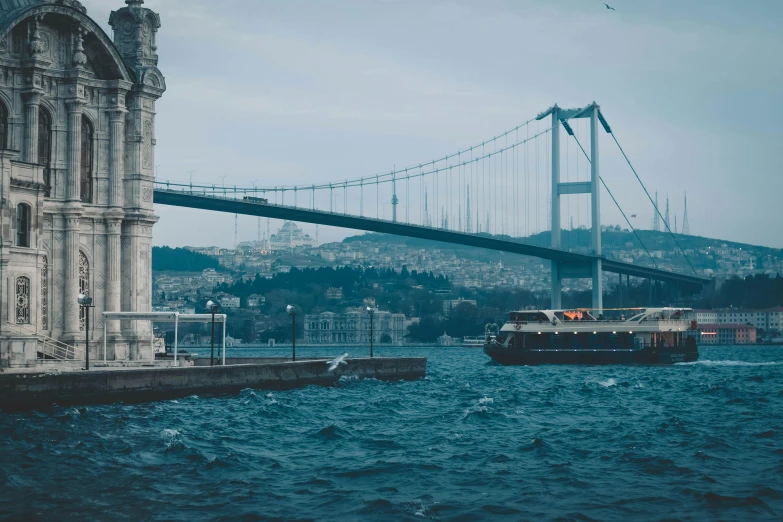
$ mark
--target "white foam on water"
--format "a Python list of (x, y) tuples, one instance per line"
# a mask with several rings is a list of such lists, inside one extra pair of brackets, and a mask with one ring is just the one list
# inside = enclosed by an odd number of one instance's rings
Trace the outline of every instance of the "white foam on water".
[(175, 429), (163, 429), (161, 433), (161, 437), (163, 440), (167, 450), (171, 448), (182, 444), (180, 437), (180, 432)]
[(744, 361), (722, 360), (699, 360), (699, 361), (680, 363), (676, 363), (676, 365), (694, 365), (717, 366), (769, 366), (780, 365), (780, 362), (752, 362)]
[(598, 384), (604, 387), (607, 387), (616, 386), (616, 381), (614, 378), (610, 378), (605, 381), (599, 381)]
[(490, 404), (494, 403), (494, 399), (489, 397), (485, 397), (487, 396), (484, 397), (478, 401), (480, 405), (481, 404)]

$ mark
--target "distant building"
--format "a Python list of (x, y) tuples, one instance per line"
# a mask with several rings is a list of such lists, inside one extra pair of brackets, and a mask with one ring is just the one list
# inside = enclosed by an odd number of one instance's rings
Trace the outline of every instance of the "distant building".
[[(305, 342), (316, 344), (320, 343), (327, 344), (356, 344), (369, 345), (370, 333), (370, 316), (363, 308), (350, 308), (345, 313), (339, 314), (331, 312), (325, 312), (318, 314), (305, 314), (304, 330)], [(396, 345), (403, 345), (405, 332), (405, 314), (393, 314), (387, 311), (376, 311), (373, 318), (373, 342), (377, 344), (385, 342)]]
[(470, 304), (477, 308), (477, 300), (468, 300), (461, 298), (454, 300), (443, 300), (443, 312), (444, 316), (449, 316), (453, 310), (457, 308), (460, 304)]
[(748, 324), (753, 326), (757, 329), (767, 332), (780, 332), (783, 327), (783, 308), (759, 309), (750, 309), (724, 308), (726, 309), (706, 310), (696, 310), (696, 318), (697, 322), (707, 324)]
[(715, 324), (719, 323), (718, 316), (718, 311), (712, 310), (696, 309), (698, 310), (694, 310), (696, 320), (698, 324)]
[(448, 335), (445, 331), (444, 334), (438, 337), (436, 341), (438, 346), (455, 346), (459, 344), (458, 339)]
[(270, 238), (270, 246), (272, 250), (282, 250), (289, 249), (301, 246), (305, 246), (312, 247), (316, 245), (315, 241), (292, 221), (286, 221), (276, 234), (272, 234)]
[(707, 345), (713, 344), (728, 345), (735, 345), (756, 344), (756, 327), (744, 324), (728, 324), (708, 324), (698, 325), (698, 329), (700, 333), (701, 343)]
[(331, 287), (326, 290), (325, 295), (326, 299), (333, 300), (341, 300), (343, 297), (343, 292), (342, 288), (335, 288)]
[(223, 296), (219, 298), (220, 305), (224, 308), (230, 309), (239, 308), (240, 306), (240, 298), (238, 297), (227, 295), (228, 296)]
[(265, 297), (263, 296), (252, 294), (254, 295), (249, 296), (247, 300), (247, 306), (253, 308), (257, 308), (265, 304)]
[(209, 268), (202, 271), (202, 278), (212, 285), (220, 284), (229, 281), (229, 278), (225, 274), (217, 273), (214, 268)]

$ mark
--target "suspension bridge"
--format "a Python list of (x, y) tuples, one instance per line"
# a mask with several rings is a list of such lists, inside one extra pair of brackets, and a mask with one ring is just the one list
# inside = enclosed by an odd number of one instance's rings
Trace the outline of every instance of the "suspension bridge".
[[(248, 186), (195, 184), (173, 181), (155, 181), (154, 202), (159, 204), (302, 222), (413, 237), (531, 256), (551, 261), (551, 308), (561, 308), (562, 280), (570, 278), (592, 278), (592, 307), (602, 310), (603, 272), (647, 279), (669, 283), (692, 292), (709, 281), (697, 274), (596, 103), (581, 108), (563, 109), (556, 105), (527, 121), (491, 139), (428, 162), (363, 177), (309, 185)], [(660, 269), (599, 172), (599, 134), (601, 130), (610, 136), (644, 192), (655, 215), (659, 216), (672, 240), (691, 269), (686, 273)], [(601, 189), (608, 194), (646, 254), (646, 261), (630, 263), (608, 258), (601, 253)], [(589, 243), (562, 244), (561, 225), (563, 214), (572, 221), (577, 216), (577, 234), (589, 234)], [(542, 231), (550, 231), (548, 244), (541, 244)], [(566, 195), (565, 209), (560, 199)]]

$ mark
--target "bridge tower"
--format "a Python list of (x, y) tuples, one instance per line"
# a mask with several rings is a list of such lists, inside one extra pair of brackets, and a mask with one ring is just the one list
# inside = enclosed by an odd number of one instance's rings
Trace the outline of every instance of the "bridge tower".
[[(592, 278), (592, 307), (601, 313), (603, 307), (602, 300), (602, 262), (600, 204), (600, 183), (598, 130), (599, 122), (608, 134), (611, 130), (600, 112), (600, 107), (594, 102), (587, 107), (575, 109), (562, 109), (557, 104), (537, 116), (538, 121), (551, 115), (552, 141), (552, 157), (551, 247), (561, 249), (561, 214), (560, 197), (564, 195), (572, 195), (589, 194), (591, 198), (591, 253), (596, 256), (589, 267), (572, 265), (559, 261), (553, 260), (551, 266), (551, 308), (556, 309), (562, 308), (562, 278)], [(590, 155), (591, 171), (590, 182), (568, 182), (564, 183), (560, 181), (560, 126), (564, 128), (569, 135), (573, 136), (573, 132), (567, 121), (581, 118), (590, 118)]]
[(398, 198), (396, 192), (396, 175), (393, 175), (393, 195), (391, 200), (392, 208), (392, 221), (396, 223), (397, 221), (397, 210)]

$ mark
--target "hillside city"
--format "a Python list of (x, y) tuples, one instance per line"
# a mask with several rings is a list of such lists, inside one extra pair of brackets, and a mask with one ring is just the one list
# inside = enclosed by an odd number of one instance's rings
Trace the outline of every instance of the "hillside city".
[[(407, 340), (451, 342), (449, 338), (483, 334), (483, 322), (500, 320), (509, 307), (535, 306), (548, 308), (549, 262), (535, 258), (421, 240), (374, 234), (354, 236), (341, 241), (320, 244), (293, 222), (286, 221), (277, 232), (259, 240), (239, 243), (235, 249), (212, 247), (186, 247), (189, 258), (165, 256), (162, 248), (153, 250), (154, 309), (188, 313), (201, 312), (206, 298), (215, 299), (229, 316), (229, 333), (236, 342), (262, 342), (291, 339), (288, 319), (284, 314), (286, 286), (297, 285), (295, 275), (319, 269), (354, 268), (357, 279), (342, 286), (323, 286), (328, 277), (321, 277), (299, 295), (287, 295), (288, 300), (297, 300), (304, 314), (296, 336), (306, 343), (366, 342), (341, 325), (350, 324), (355, 331), (363, 317), (359, 312), (369, 304), (378, 309), (379, 335), (386, 342), (401, 344)], [(669, 270), (692, 271), (715, 280), (717, 290), (728, 280), (764, 274), (774, 278), (783, 273), (783, 250), (677, 234), (674, 238), (662, 232), (636, 231), (637, 236), (618, 227), (605, 227), (602, 231), (605, 257)], [(620, 292), (614, 305), (647, 305), (651, 292), (638, 290), (646, 283), (631, 278), (631, 289), (618, 290), (618, 275), (604, 274), (606, 292)], [(427, 280), (407, 288), (380, 275), (369, 284), (360, 275), (369, 269), (378, 274), (427, 274)], [(587, 252), (589, 229), (563, 230), (562, 245), (569, 250)], [(577, 296), (590, 290), (589, 279), (564, 280), (564, 292), (576, 297), (572, 305), (581, 304)], [(449, 318), (462, 303), (474, 307), (474, 316), (449, 323)], [(273, 281), (288, 274), (290, 283), (268, 286), (265, 292), (252, 293), (252, 285), (261, 288), (259, 280)], [(519, 240), (544, 246), (550, 241), (547, 233)], [(698, 305), (697, 296), (678, 296), (682, 305)], [(351, 284), (369, 287), (360, 295), (346, 287)], [(761, 335), (777, 335), (776, 331), (767, 332), (767, 320), (759, 329)], [(423, 293), (415, 298), (408, 294), (412, 288)], [(422, 310), (421, 300), (429, 301), (430, 310)], [(424, 327), (449, 330), (421, 332)], [(307, 293), (321, 294), (319, 299), (308, 298)], [(191, 342), (198, 342), (198, 332), (194, 332)], [(743, 303), (722, 303), (736, 308)], [(771, 308), (783, 304), (773, 299)]]

